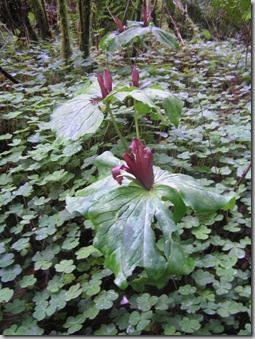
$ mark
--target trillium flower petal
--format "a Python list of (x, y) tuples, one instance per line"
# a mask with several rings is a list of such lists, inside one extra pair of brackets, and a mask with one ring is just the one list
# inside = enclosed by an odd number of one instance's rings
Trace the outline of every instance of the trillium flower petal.
[(104, 86), (107, 91), (107, 96), (112, 90), (112, 77), (110, 73), (106, 70), (104, 70), (103, 73), (103, 80)]
[(113, 178), (117, 181), (119, 185), (121, 185), (123, 180), (123, 175), (121, 175), (121, 170), (126, 170), (124, 171), (129, 172), (129, 168), (128, 167), (124, 165), (119, 165), (121, 166), (117, 166), (113, 168), (112, 169), (112, 174)]
[(121, 33), (126, 29), (126, 27), (118, 17), (114, 16), (113, 19), (116, 25), (118, 32)]
[(104, 85), (104, 81), (102, 76), (103, 75), (99, 74), (98, 73), (97, 78), (101, 91), (102, 96), (103, 100), (108, 94), (107, 90)]
[(102, 97), (103, 100), (112, 90), (112, 77), (110, 73), (106, 70), (105, 71), (104, 69), (103, 74), (98, 73), (97, 78), (101, 91)]

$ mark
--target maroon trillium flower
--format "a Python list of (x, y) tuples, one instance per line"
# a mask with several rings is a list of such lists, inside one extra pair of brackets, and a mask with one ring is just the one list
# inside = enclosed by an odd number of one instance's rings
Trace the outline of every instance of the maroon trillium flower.
[(139, 74), (137, 69), (135, 65), (134, 64), (133, 69), (131, 74), (132, 82), (132, 86), (134, 86), (138, 88), (139, 88)]
[(131, 174), (142, 184), (145, 189), (150, 190), (154, 183), (153, 160), (153, 156), (150, 147), (145, 147), (139, 139), (135, 137), (132, 141), (130, 148), (129, 146), (130, 153), (124, 153), (123, 157), (127, 164), (128, 165), (121, 165), (113, 168), (112, 171), (113, 178), (121, 185), (123, 180), (123, 175), (121, 175), (121, 169)]

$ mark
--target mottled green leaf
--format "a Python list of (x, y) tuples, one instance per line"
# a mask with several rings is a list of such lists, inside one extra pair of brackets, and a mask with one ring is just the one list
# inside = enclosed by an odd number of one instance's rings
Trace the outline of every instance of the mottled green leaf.
[(101, 124), (103, 120), (103, 114), (96, 103), (91, 102), (91, 99), (102, 95), (95, 91), (95, 95), (83, 94), (79, 95), (73, 99), (66, 102), (58, 106), (54, 111), (51, 118), (51, 125), (54, 130), (56, 130), (58, 136), (65, 139), (76, 140), (85, 135), (91, 135), (95, 133)]
[(169, 95), (169, 96), (165, 98), (162, 100), (162, 104), (167, 116), (170, 121), (176, 128), (179, 126), (179, 122), (181, 115), (181, 114), (183, 107), (183, 102), (178, 97), (173, 95)]

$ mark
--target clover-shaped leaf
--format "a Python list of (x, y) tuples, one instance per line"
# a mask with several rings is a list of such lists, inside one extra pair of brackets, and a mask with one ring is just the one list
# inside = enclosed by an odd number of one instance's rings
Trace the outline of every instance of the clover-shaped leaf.
[(238, 334), (240, 336), (251, 336), (252, 332), (251, 325), (250, 323), (246, 324), (245, 323), (245, 328), (239, 331)]
[(63, 259), (65, 260), (61, 260), (60, 263), (55, 265), (55, 268), (57, 272), (70, 273), (75, 270), (76, 266), (72, 264), (75, 262), (71, 259), (67, 260)]
[(251, 294), (251, 286), (247, 285), (243, 286), (240, 285), (234, 288), (234, 290), (241, 296), (246, 298), (250, 298)]
[(166, 336), (181, 335), (181, 333), (177, 331), (176, 330), (175, 326), (166, 326), (164, 330), (164, 333)]
[(100, 309), (97, 308), (97, 306), (94, 301), (85, 299), (86, 300), (82, 300), (82, 305), (80, 306), (83, 313), (87, 318), (91, 320), (95, 318), (98, 314), (100, 310)]
[(23, 277), (19, 282), (19, 284), (21, 288), (25, 288), (30, 286), (34, 286), (35, 282), (36, 284), (37, 279), (32, 275), (25, 275), (27, 276), (23, 276)]
[(214, 315), (215, 314), (218, 307), (218, 305), (214, 302), (209, 302), (202, 305), (202, 307), (204, 312), (210, 315)]
[(201, 326), (200, 322), (196, 319), (191, 319), (187, 317), (184, 317), (180, 322), (181, 330), (186, 333), (193, 333), (193, 332), (198, 330)]
[(82, 293), (82, 289), (80, 284), (78, 283), (76, 284), (71, 286), (68, 290), (68, 291), (65, 292), (65, 301), (68, 301), (76, 298)]
[(40, 321), (47, 317), (46, 309), (47, 309), (49, 302), (46, 300), (40, 300), (42, 301), (35, 306), (35, 311), (33, 313), (33, 317), (39, 321)]
[(6, 249), (5, 250), (5, 245), (2, 241), (0, 244), (0, 254), (5, 253)]
[(18, 196), (22, 196), (27, 197), (31, 195), (29, 194), (31, 194), (33, 190), (33, 186), (31, 186), (28, 182), (20, 186), (18, 190), (15, 193), (14, 191), (14, 195)]
[(17, 335), (17, 336), (21, 335), (23, 336), (26, 330), (26, 327), (24, 326), (19, 326), (16, 324), (12, 324), (9, 328), (4, 330), (3, 333), (3, 335), (12, 335), (10, 336)]
[(17, 314), (25, 311), (26, 307), (26, 303), (25, 300), (15, 299), (13, 301), (8, 303), (5, 307), (6, 312), (9, 312), (13, 314)]
[(201, 286), (202, 285), (206, 285), (214, 282), (215, 280), (214, 275), (206, 271), (204, 271), (201, 269), (200, 269), (195, 272), (192, 273), (192, 276), (195, 280), (197, 284)]
[(18, 240), (11, 246), (12, 249), (16, 249), (15, 250), (20, 252), (21, 251), (26, 248), (30, 246), (30, 242), (29, 244), (30, 239), (28, 238), (22, 238)]
[(193, 286), (193, 288), (191, 285), (187, 284), (188, 285), (181, 286), (178, 290), (180, 294), (185, 295), (190, 295), (195, 293), (197, 289), (197, 288)]
[(65, 301), (66, 292), (63, 290), (62, 290), (57, 293), (52, 295), (49, 301), (48, 308), (47, 306), (46, 312), (47, 316), (51, 316), (53, 314), (57, 311), (65, 307), (66, 305), (66, 299)]
[(32, 258), (32, 259), (35, 263), (35, 270), (40, 270), (38, 269), (46, 270), (53, 265), (53, 261), (57, 253), (59, 253), (61, 247), (55, 244), (50, 244), (50, 245), (46, 247), (43, 251), (39, 252), (39, 250)]
[(82, 285), (82, 290), (89, 296), (91, 296), (97, 294), (100, 290), (100, 286), (102, 282), (101, 280), (93, 279), (92, 279), (88, 282), (84, 282)]
[(156, 296), (152, 296), (148, 293), (144, 293), (137, 297), (131, 297), (130, 300), (131, 304), (136, 306), (139, 310), (144, 311), (148, 311), (157, 303), (158, 299), (158, 297)]
[(241, 303), (239, 303), (235, 301), (226, 301), (222, 303), (219, 303), (219, 307), (217, 310), (217, 314), (224, 318), (228, 317), (231, 315), (236, 314), (242, 312), (246, 312), (247, 310), (247, 308)]
[(193, 297), (193, 295), (191, 295), (183, 297), (181, 304), (181, 309), (184, 310), (188, 310), (189, 313), (194, 313), (200, 309), (201, 307), (201, 298), (199, 297)]
[(11, 325), (9, 328), (4, 330), (3, 333), (5, 335), (9, 335), (14, 336), (12, 335), (21, 336), (38, 335), (42, 335), (44, 332), (44, 330), (38, 326), (36, 320), (33, 320), (29, 319), (30, 321), (28, 322), (24, 321), (21, 326), (19, 326), (15, 324)]
[(107, 336), (112, 335), (110, 336), (115, 335), (118, 333), (118, 330), (117, 330), (115, 325), (113, 324), (107, 324), (109, 325), (102, 324), (99, 328), (99, 329), (93, 332), (93, 335), (102, 335), (100, 336), (109, 335)]
[(113, 309), (110, 315), (111, 318), (114, 319), (114, 322), (118, 327), (121, 330), (127, 329), (129, 322), (129, 315), (128, 311), (124, 308), (118, 308), (120, 309), (113, 308)]
[(207, 227), (204, 225), (202, 225), (200, 226), (191, 230), (192, 234), (194, 234), (197, 239), (205, 240), (208, 239), (209, 235), (211, 232), (211, 230)]
[(140, 313), (136, 311), (134, 311), (130, 314), (129, 323), (132, 325), (137, 325), (140, 320), (141, 316), (140, 318)]
[(15, 266), (9, 266), (0, 270), (0, 274), (1, 280), (2, 282), (6, 282), (13, 281), (22, 271), (22, 269), (20, 265), (18, 264), (13, 265)]
[(221, 295), (228, 293), (232, 288), (232, 284), (228, 283), (230, 282), (222, 281), (215, 281), (213, 284), (213, 285), (216, 290), (216, 294)]
[(113, 290), (111, 290), (107, 291), (103, 290), (95, 297), (94, 301), (96, 306), (98, 310), (108, 309), (112, 307), (113, 304), (113, 300), (115, 300), (118, 298), (118, 294)]
[(89, 246), (80, 248), (80, 249), (75, 252), (75, 254), (77, 258), (77, 260), (84, 259), (90, 256), (90, 255), (97, 256), (101, 256), (101, 253), (92, 245)]
[(84, 321), (85, 323), (86, 317), (84, 314), (79, 314), (76, 316), (70, 316), (67, 318), (65, 323), (64, 323), (63, 327), (68, 329), (68, 333), (71, 334), (72, 334), (79, 331), (83, 326)]
[(47, 226), (39, 229), (35, 231), (36, 236), (36, 240), (42, 240), (46, 238), (50, 235), (53, 235), (56, 231), (56, 226), (53, 224), (51, 224)]
[(147, 326), (150, 324), (152, 315), (153, 315), (153, 313), (150, 309), (150, 311), (145, 311), (140, 313), (136, 311), (135, 311), (130, 314), (129, 323), (131, 326), (135, 326), (135, 327), (137, 331), (141, 331)]
[(13, 263), (15, 259), (14, 258), (14, 254), (12, 253), (6, 253), (1, 255), (0, 256), (0, 267), (4, 267), (2, 268), (9, 266)]
[(51, 262), (47, 260), (39, 260), (35, 262), (35, 270), (45, 270), (49, 269), (52, 265), (52, 262)]
[(75, 238), (66, 238), (61, 246), (62, 249), (65, 250), (70, 250), (78, 246), (79, 244), (79, 238), (77, 237)]
[(7, 302), (11, 299), (14, 293), (14, 290), (11, 289), (7, 287), (0, 289), (0, 303)]
[(158, 300), (154, 307), (155, 307), (156, 310), (167, 310), (173, 302), (174, 302), (172, 298), (167, 296), (166, 294), (163, 294), (158, 297)]

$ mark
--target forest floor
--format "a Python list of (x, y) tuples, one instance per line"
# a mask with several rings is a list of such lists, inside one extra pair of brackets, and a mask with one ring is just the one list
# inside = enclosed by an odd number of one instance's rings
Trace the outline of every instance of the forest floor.
[[(140, 293), (128, 288), (122, 292), (114, 283), (113, 273), (103, 267), (103, 259), (93, 246), (93, 226), (80, 215), (69, 214), (65, 208), (65, 198), (94, 181), (97, 174), (94, 159), (107, 149), (121, 159), (123, 150), (112, 127), (106, 122), (93, 137), (70, 141), (57, 139), (51, 128), (51, 116), (54, 106), (80, 93), (85, 83), (106, 67), (111, 71), (114, 81), (131, 82), (132, 65), (124, 52), (111, 55), (95, 51), (91, 55), (91, 60), (83, 60), (80, 53), (74, 53), (71, 63), (67, 65), (59, 58), (57, 45), (18, 47), (14, 42), (2, 47), (2, 67), (19, 81), (17, 85), (2, 76), (0, 86), (1, 125), (0, 146), (0, 183), (1, 189), (0, 242), (0, 301), (2, 305), (0, 313), (1, 333), (5, 335), (60, 335), (64, 334), (89, 335), (186, 335), (251, 335), (251, 173), (249, 166), (251, 159), (251, 53), (235, 39), (226, 41), (188, 41), (179, 51), (169, 51), (159, 46), (139, 54), (135, 62), (139, 70), (141, 81), (157, 84), (183, 99), (184, 106), (179, 127), (167, 127), (146, 119), (141, 123), (141, 135), (153, 152), (154, 164), (173, 173), (184, 173), (201, 180), (204, 186), (215, 187), (220, 193), (235, 192), (237, 204), (232, 211), (200, 216), (191, 211), (179, 222), (178, 227), (184, 249), (195, 261), (195, 269), (189, 276), (173, 278), (161, 291), (151, 287)], [(134, 125), (124, 113), (120, 119), (122, 130), (130, 141), (134, 135)]]

